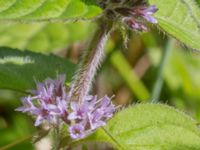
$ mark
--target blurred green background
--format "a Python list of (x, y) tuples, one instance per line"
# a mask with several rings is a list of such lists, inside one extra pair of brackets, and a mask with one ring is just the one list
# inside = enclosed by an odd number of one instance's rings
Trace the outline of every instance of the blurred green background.
[[(152, 27), (151, 32), (139, 34), (128, 30), (126, 37), (124, 32), (117, 30), (112, 33), (105, 50), (106, 52), (105, 59), (97, 74), (92, 91), (95, 94), (102, 96), (106, 94), (111, 95), (115, 95), (114, 101), (118, 104), (128, 105), (137, 103), (154, 102), (164, 103), (175, 107), (189, 114), (199, 121), (200, 119), (200, 55), (185, 47), (180, 43), (164, 34), (156, 27)], [(75, 23), (58, 24), (41, 23), (33, 24), (8, 24), (0, 25), (0, 45), (23, 50), (29, 50), (46, 54), (53, 53), (70, 61), (77, 64), (80, 59), (81, 54), (87, 47), (87, 43), (95, 29), (95, 25), (90, 22), (73, 22)], [(0, 150), (10, 149), (15, 150), (39, 149), (38, 147), (31, 144), (31, 137), (37, 130), (33, 125), (33, 120), (26, 115), (14, 111), (14, 109), (20, 106), (20, 97), (25, 95), (19, 92), (6, 89), (0, 89)]]

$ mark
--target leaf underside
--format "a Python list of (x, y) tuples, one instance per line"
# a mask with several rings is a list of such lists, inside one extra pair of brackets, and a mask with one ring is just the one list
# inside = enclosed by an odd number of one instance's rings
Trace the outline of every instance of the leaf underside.
[(54, 21), (65, 21), (71, 19), (86, 19), (95, 17), (101, 13), (101, 9), (96, 5), (95, 0), (1, 0), (0, 3), (0, 20), (5, 21), (45, 21), (43, 20), (49, 21), (47, 20)]
[(3, 89), (11, 89), (24, 92), (31, 89), (35, 88), (35, 81), (37, 81), (41, 82), (45, 79), (49, 77), (54, 78), (59, 74), (66, 74), (67, 80), (67, 82), (70, 82), (72, 77), (75, 70), (75, 65), (64, 59), (58, 57), (54, 55), (44, 55), (39, 53), (35, 53), (27, 51), (19, 51), (15, 49), (12, 49), (4, 47), (0, 48), (0, 88)]
[(190, 48), (194, 49), (195, 50), (200, 50), (200, 8), (196, 0), (149, 0), (149, 3), (153, 5), (154, 3), (159, 9), (159, 10), (155, 15), (155, 16), (158, 20), (160, 28), (164, 30), (167, 33), (171, 35), (184, 44)]

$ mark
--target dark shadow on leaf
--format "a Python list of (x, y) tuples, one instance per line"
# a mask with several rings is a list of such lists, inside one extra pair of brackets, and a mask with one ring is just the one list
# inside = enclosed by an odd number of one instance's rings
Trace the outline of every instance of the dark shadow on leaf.
[(1, 48), (0, 49), (0, 88), (3, 89), (11, 89), (21, 91), (25, 91), (28, 89), (33, 89), (35, 86), (35, 80), (38, 81), (42, 81), (47, 78), (49, 77), (54, 78), (59, 74), (66, 74), (67, 82), (70, 82), (74, 73), (75, 69), (75, 65), (64, 59), (51, 54), (50, 55), (46, 55), (38, 53), (36, 53), (28, 51), (21, 51), (14, 49), (3, 47)]

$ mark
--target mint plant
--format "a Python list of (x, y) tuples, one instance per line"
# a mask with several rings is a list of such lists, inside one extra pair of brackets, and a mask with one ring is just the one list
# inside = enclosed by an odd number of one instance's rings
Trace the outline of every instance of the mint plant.
[(69, 133), (72, 139), (78, 139), (83, 138), (89, 134), (91, 134), (93, 130), (97, 128), (106, 124), (105, 121), (112, 117), (115, 110), (115, 108), (111, 101), (109, 97), (106, 96), (98, 100), (97, 96), (93, 96), (89, 95), (84, 98), (82, 103), (76, 101), (72, 101), (66, 92), (64, 84), (65, 80), (65, 75), (60, 75), (57, 80), (48, 79), (43, 83), (37, 83), (37, 90), (32, 91), (33, 96), (29, 96), (22, 99), (23, 106), (15, 110), (23, 112), (29, 113), (36, 118), (35, 126), (39, 126), (43, 122), (55, 128), (59, 128), (63, 126), (63, 123), (69, 125)]
[[(200, 12), (199, 3), (194, 0), (87, 0), (75, 0), (71, 1), (67, 0), (55, 1), (36, 1), (24, 0), (10, 1), (2, 0), (0, 3), (0, 21), (3, 23), (17, 23), (21, 22), (25, 23), (40, 22), (59, 22), (63, 23), (67, 21), (82, 20), (93, 20), (96, 25), (95, 31), (88, 43), (88, 48), (81, 53), (81, 58), (77, 67), (73, 64), (65, 60), (53, 55), (46, 55), (30, 52), (20, 52), (16, 50), (8, 48), (0, 48), (0, 74), (0, 87), (24, 92), (25, 96), (21, 100), (22, 106), (15, 110), (28, 114), (35, 119), (35, 126), (48, 133), (36, 135), (35, 143), (46, 137), (51, 137), (52, 149), (76, 149), (77, 147), (89, 142), (102, 142), (109, 143), (114, 149), (127, 150), (153, 150), (160, 149), (177, 150), (181, 149), (190, 150), (195, 150), (200, 149), (200, 131), (198, 127), (198, 122), (178, 110), (162, 104), (139, 104), (126, 107), (114, 103), (112, 95), (106, 95), (102, 97), (90, 93), (92, 89), (94, 79), (98, 69), (104, 61), (106, 45), (113, 31), (118, 30), (130, 31), (139, 34), (150, 31), (151, 27), (155, 27), (161, 30), (165, 33), (171, 35), (187, 47), (196, 51), (200, 48), (199, 41), (200, 25), (199, 21), (200, 17)], [(16, 75), (9, 75), (9, 67)], [(20, 65), (20, 67), (13, 67), (8, 63)], [(27, 70), (32, 67), (32, 71)], [(57, 79), (53, 79), (53, 77), (57, 76)], [(156, 102), (152, 98), (151, 102)], [(166, 60), (165, 55), (163, 60)]]

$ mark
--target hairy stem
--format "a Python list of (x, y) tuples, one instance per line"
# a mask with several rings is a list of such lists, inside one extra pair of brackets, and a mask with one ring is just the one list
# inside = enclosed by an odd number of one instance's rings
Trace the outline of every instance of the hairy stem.
[(111, 29), (112, 27), (112, 23), (110, 23), (107, 21), (103, 21), (103, 19), (99, 20), (98, 21), (98, 28), (94, 35), (89, 45), (88, 49), (84, 52), (82, 56), (83, 56), (79, 65), (79, 68), (75, 76), (75, 78), (70, 90), (69, 97), (71, 101), (75, 101), (81, 103), (83, 102), (85, 97), (87, 96), (91, 86), (93, 79), (98, 68), (101, 62), (104, 55), (104, 48)]

